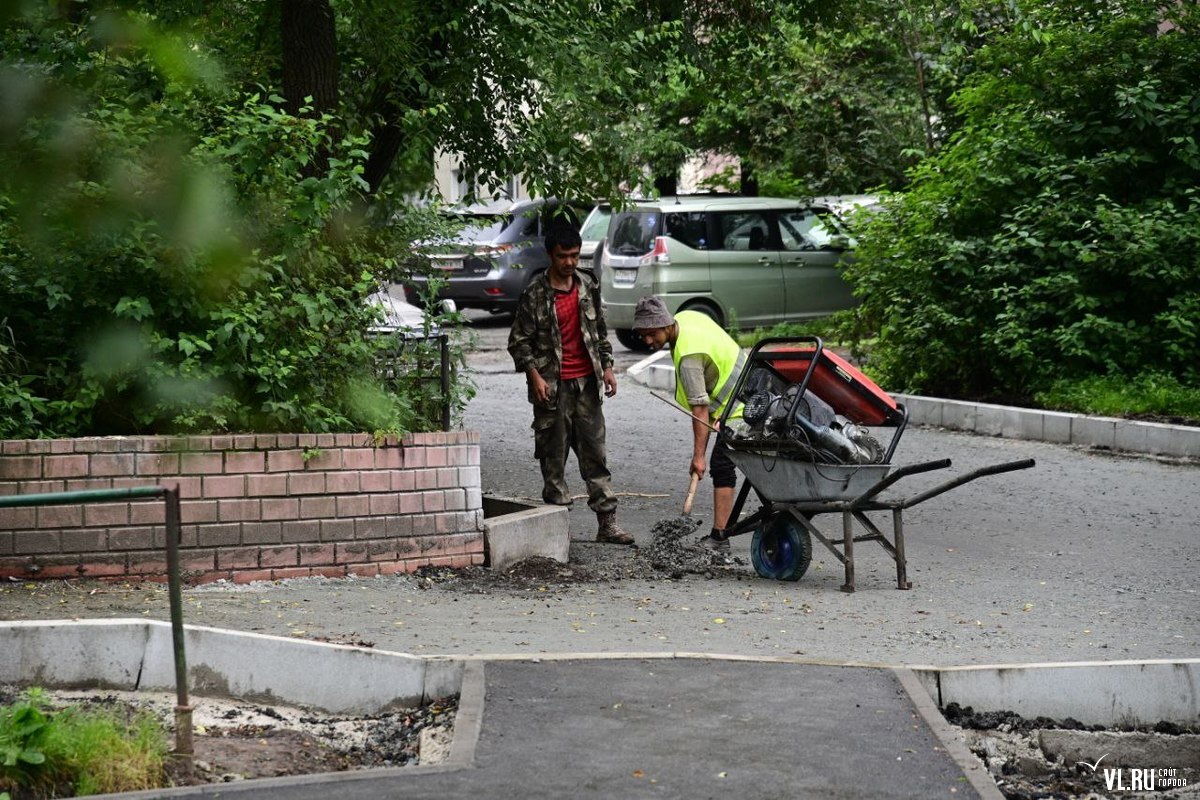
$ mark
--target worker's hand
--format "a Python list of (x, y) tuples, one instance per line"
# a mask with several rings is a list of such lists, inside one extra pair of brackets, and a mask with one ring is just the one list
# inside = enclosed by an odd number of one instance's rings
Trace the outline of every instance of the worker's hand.
[(705, 457), (702, 455), (700, 456), (694, 456), (689, 467), (689, 474), (694, 474), (699, 478), (703, 479), (707, 466)]
[(617, 392), (617, 384), (614, 373), (611, 368), (603, 370), (603, 381), (605, 388), (605, 396), (612, 398)]
[(527, 377), (531, 389), (536, 403), (542, 406), (550, 406), (550, 386), (541, 376), (537, 371), (531, 369)]

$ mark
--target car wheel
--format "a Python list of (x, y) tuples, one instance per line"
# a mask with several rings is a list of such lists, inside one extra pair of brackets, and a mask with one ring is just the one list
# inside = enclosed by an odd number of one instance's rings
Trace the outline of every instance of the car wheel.
[(635, 331), (627, 329), (616, 329), (615, 333), (619, 343), (623, 345), (625, 348), (635, 352), (649, 352), (650, 348), (645, 344)]
[(782, 512), (774, 515), (762, 523), (755, 529), (751, 546), (751, 558), (755, 571), (762, 577), (779, 580), (796, 581), (805, 573), (811, 563), (812, 549), (810, 532), (788, 512)]
[(719, 325), (724, 328), (724, 320), (720, 310), (710, 303), (700, 301), (685, 303), (680, 309), (681, 311), (685, 310), (703, 313)]

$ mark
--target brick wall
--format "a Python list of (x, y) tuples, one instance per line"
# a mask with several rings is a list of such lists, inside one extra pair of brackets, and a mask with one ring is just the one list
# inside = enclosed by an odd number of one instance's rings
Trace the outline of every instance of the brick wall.
[[(182, 541), (180, 555), (186, 581), (237, 581), (309, 576), (377, 575), (411, 571), (421, 566), (483, 564), (484, 552), (479, 436), (477, 432), (421, 433), (377, 442), (364, 434), (301, 434), (176, 437), (112, 437), (0, 441), (0, 495), (164, 485), (178, 486), (181, 498)], [(71, 577), (160, 580), (166, 579), (164, 502), (158, 499), (0, 509), (0, 578), (40, 579)]]

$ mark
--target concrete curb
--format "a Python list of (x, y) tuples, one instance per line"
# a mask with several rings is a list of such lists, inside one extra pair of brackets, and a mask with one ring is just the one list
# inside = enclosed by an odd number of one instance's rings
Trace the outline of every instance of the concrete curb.
[[(911, 424), (932, 426), (996, 437), (1021, 439), (1139, 453), (1170, 458), (1200, 459), (1200, 428), (1040, 410), (894, 393), (894, 398), (908, 408)], [(650, 388), (674, 392), (674, 372), (667, 351), (659, 351), (627, 369), (626, 374), (634, 381)]]

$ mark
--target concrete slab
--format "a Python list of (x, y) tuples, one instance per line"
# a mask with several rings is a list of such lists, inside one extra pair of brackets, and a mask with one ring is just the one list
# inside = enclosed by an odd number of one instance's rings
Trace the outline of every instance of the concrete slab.
[(1113, 449), (1116, 443), (1116, 437), (1115, 433), (1118, 420), (1112, 418), (1077, 416), (1072, 420), (1071, 443), (1077, 445)]
[(1166, 737), (1139, 733), (1100, 731), (1042, 730), (1039, 734), (1039, 746), (1048, 758), (1062, 758), (1067, 765), (1082, 761), (1091, 764), (1103, 753), (1103, 766), (1141, 768), (1152, 765), (1167, 769), (1200, 769), (1200, 735), (1190, 734)]
[(540, 556), (567, 563), (570, 541), (569, 530), (569, 514), (567, 508), (556, 506), (534, 506), (513, 498), (483, 496), (486, 565), (498, 571), (530, 557)]

